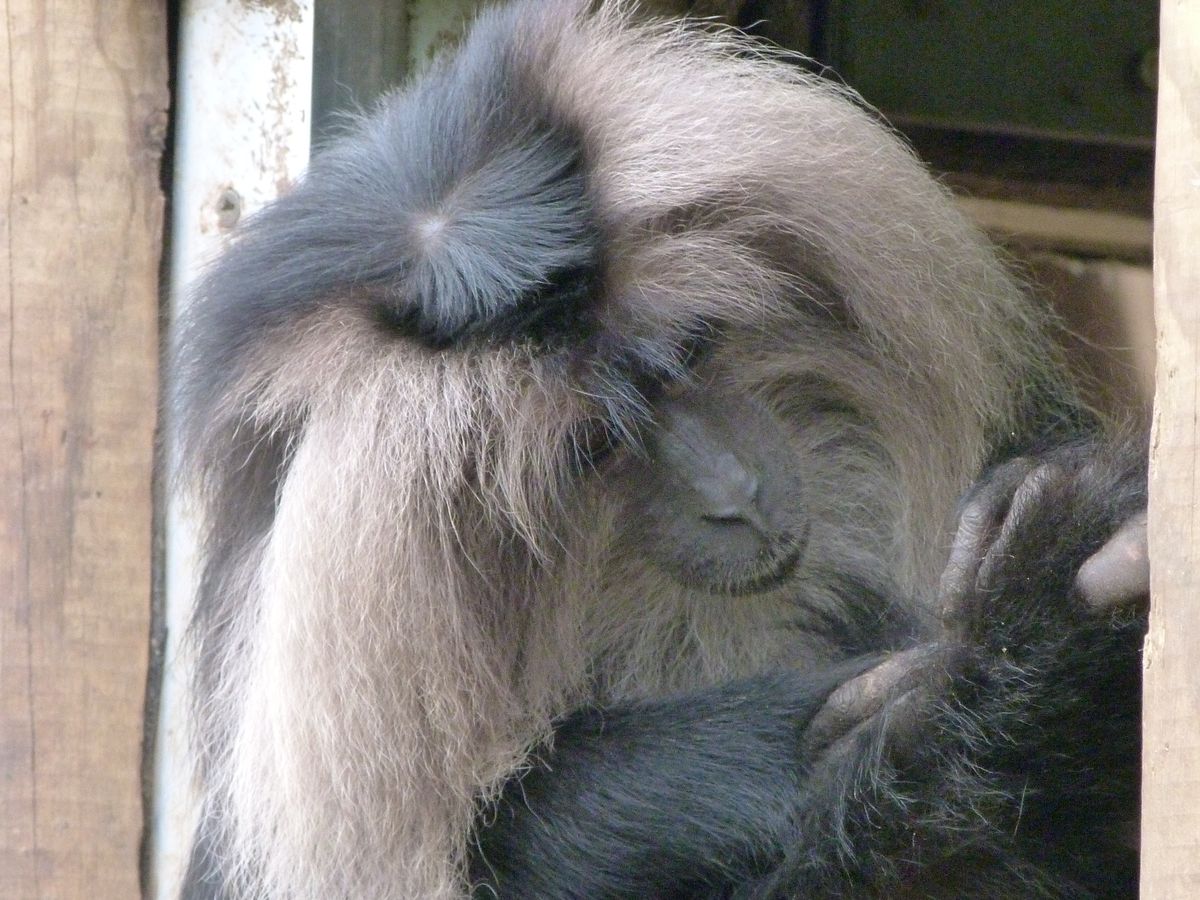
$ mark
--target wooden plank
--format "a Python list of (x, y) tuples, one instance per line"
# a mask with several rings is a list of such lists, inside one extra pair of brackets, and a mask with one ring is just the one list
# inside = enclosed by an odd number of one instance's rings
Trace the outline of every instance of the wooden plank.
[(158, 278), (163, 206), (158, 175), (168, 104), (165, 3), (146, 0), (84, 0), (66, 4), (35, 0), (7, 0), (0, 46), (0, 351), (6, 358), (0, 369), (0, 764), (0, 896), (7, 898), (130, 898), (139, 893), (139, 843), (143, 828), (141, 761), (150, 615), (153, 440), (157, 391)]
[(1149, 259), (1152, 245), (1152, 224), (1147, 219), (1124, 213), (1053, 206), (1019, 201), (972, 197), (958, 197), (957, 201), (964, 212), (985, 230), (1002, 240), (1014, 240), (1025, 245), (1068, 252), (1141, 261)]
[(1196, 369), (1200, 348), (1200, 98), (1200, 3), (1166, 0), (1162, 3), (1155, 214), (1155, 303), (1158, 340), (1155, 417), (1152, 437), (1149, 528), (1152, 602), (1150, 628), (1146, 644), (1143, 774), (1142, 896), (1151, 900), (1192, 900), (1200, 896), (1200, 568), (1200, 460), (1197, 455), (1200, 408), (1200, 378)]

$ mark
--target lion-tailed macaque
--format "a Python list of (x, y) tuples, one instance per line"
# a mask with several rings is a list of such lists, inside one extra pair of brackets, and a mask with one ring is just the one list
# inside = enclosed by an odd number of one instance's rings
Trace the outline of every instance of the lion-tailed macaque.
[(1137, 855), (1124, 840), (1136, 803), (1141, 571), (1136, 517), (1146, 501), (1139, 453), (1109, 451), (1053, 348), (1051, 323), (907, 148), (852, 97), (765, 48), (699, 25), (635, 20), (627, 4), (529, 0), (482, 12), (463, 44), (317, 154), (298, 185), (247, 222), (198, 284), (175, 343), (173, 405), (181, 484), (203, 515), (203, 569), (193, 622), (195, 747), (205, 803), (185, 892), (191, 897), (388, 900), (478, 897), (1133, 897)]

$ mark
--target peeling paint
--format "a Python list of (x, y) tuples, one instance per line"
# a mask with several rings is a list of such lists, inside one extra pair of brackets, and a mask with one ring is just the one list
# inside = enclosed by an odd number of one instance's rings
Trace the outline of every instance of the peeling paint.
[(305, 12), (297, 0), (242, 0), (247, 9), (268, 11), (275, 15), (277, 23), (290, 22), (299, 23), (303, 21)]
[(295, 104), (296, 84), (292, 72), (295, 63), (301, 56), (295, 35), (287, 32), (278, 40), (277, 46), (271, 54), (271, 79), (266, 108), (270, 116), (270, 122), (264, 121), (263, 139), (266, 145), (273, 148), (273, 158), (268, 169), (263, 172), (272, 179), (277, 194), (282, 194), (290, 188), (294, 174), (291, 170), (288, 137), (296, 127), (308, 128), (309, 117), (306, 109), (298, 115)]

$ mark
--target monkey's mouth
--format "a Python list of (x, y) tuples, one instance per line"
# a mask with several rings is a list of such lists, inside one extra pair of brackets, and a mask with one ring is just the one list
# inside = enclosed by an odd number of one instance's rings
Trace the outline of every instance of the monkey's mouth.
[(688, 574), (685, 580), (692, 587), (725, 597), (741, 597), (764, 593), (787, 584), (796, 575), (805, 557), (809, 540), (809, 523), (805, 522), (797, 533), (777, 537), (757, 556), (741, 565), (728, 563), (718, 564), (713, 561)]
[(773, 548), (756, 561), (742, 577), (729, 579), (719, 586), (721, 593), (731, 596), (741, 596), (762, 593), (782, 585), (789, 581), (800, 566), (804, 556), (807, 543), (807, 533), (800, 539), (791, 539), (781, 547)]
[(770, 558), (764, 568), (751, 573), (740, 581), (732, 581), (724, 587), (724, 593), (734, 596), (743, 596), (747, 594), (760, 594), (777, 587), (789, 580), (799, 567), (800, 559), (804, 559), (804, 547), (794, 547), (782, 556)]

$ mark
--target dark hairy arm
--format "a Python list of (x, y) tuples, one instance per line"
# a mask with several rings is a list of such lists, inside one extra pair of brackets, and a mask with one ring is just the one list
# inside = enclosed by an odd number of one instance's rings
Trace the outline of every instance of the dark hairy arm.
[(552, 746), (538, 753), (527, 771), (511, 780), (498, 804), (479, 822), (472, 875), (477, 897), (652, 897), (705, 895), (718, 886), (740, 883), (782, 862), (781, 852), (794, 828), (794, 812), (804, 804), (806, 762), (802, 748), (804, 729), (839, 684), (871, 667), (878, 658), (862, 658), (815, 677), (789, 672), (744, 680), (671, 698), (577, 711), (557, 726)]
[(479, 897), (991, 897), (1136, 897), (1137, 853), (1130, 837), (1137, 810), (1140, 702), (1140, 648), (1145, 625), (1138, 593), (1111, 576), (1097, 588), (1076, 578), (1083, 563), (1110, 575), (1113, 536), (1145, 506), (1144, 460), (1138, 448), (1100, 449), (1090, 445), (1059, 449), (1036, 461), (1011, 462), (986, 476), (967, 497), (942, 591), (943, 634), (887, 656), (864, 657), (817, 676), (783, 673), (628, 708), (580, 711), (563, 722), (550, 749), (508, 788), (480, 826), (473, 875)]

